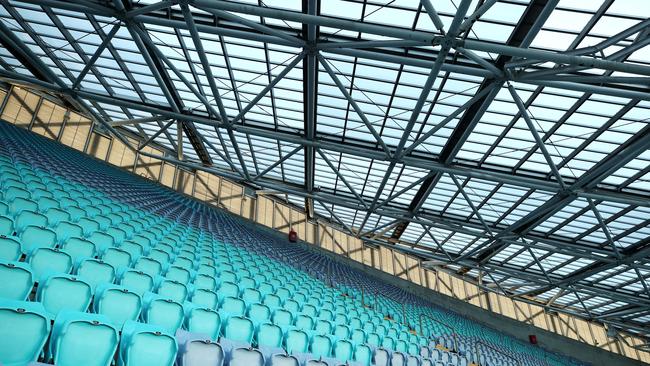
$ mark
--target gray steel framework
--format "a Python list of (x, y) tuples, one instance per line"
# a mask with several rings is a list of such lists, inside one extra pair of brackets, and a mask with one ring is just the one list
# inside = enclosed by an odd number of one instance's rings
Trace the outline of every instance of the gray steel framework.
[[(616, 1), (605, 1), (597, 10), (561, 8), (555, 0), (535, 0), (525, 6), (515, 2), (481, 1), (475, 9), (468, 0), (459, 1), (454, 11), (442, 11), (426, 0), (412, 8), (369, 1), (344, 1), (352, 10), (361, 7), (361, 19), (351, 19), (344, 9), (338, 13), (316, 0), (304, 0), (300, 9), (284, 9), (219, 0), (114, 2), (39, 0), (27, 2), (0, 0), (0, 78), (54, 94), (91, 116), (97, 125), (128, 144), (125, 133), (139, 133), (145, 142), (133, 147), (139, 153), (282, 193), (314, 215), (323, 215), (366, 242), (394, 247), (478, 283), (479, 287), (558, 311), (601, 322), (648, 337), (650, 304), (650, 183), (650, 126), (644, 116), (650, 108), (650, 61), (637, 53), (648, 45), (649, 20), (607, 11)], [(587, 17), (579, 31), (548, 25), (563, 11)], [(572, 41), (563, 52), (539, 41), (541, 33), (553, 31)], [(480, 31), (491, 25), (509, 29), (508, 38), (484, 40)], [(592, 31), (605, 18), (632, 24), (621, 31)], [(492, 8), (508, 5), (518, 15), (504, 21), (490, 16)], [(385, 19), (373, 23), (373, 14), (384, 10), (408, 15), (409, 19)], [(141, 150), (152, 143), (168, 152), (159, 157)], [(588, 36), (596, 40), (590, 47), (581, 46)]]

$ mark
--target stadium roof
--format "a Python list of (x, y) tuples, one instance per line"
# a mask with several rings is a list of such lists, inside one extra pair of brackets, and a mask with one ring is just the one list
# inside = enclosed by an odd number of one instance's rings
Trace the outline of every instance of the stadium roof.
[(290, 201), (337, 222), (344, 229), (370, 243), (388, 245), (428, 259), (428, 263), (473, 279), (486, 289), (645, 335), (650, 332), (650, 69), (650, 8), (634, 0), (581, 1), (577, 0), (378, 0), (136, 1), (0, 0), (0, 75), (3, 80), (31, 86), (61, 96), (72, 105), (90, 114), (101, 128), (123, 139), (127, 130), (168, 149), (165, 159), (287, 195)]

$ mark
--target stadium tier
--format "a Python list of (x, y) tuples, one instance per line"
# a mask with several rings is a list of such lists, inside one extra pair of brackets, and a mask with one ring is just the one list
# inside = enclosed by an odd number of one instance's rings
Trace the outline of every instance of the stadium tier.
[(578, 365), (576, 361), (521, 342), (441, 308), (403, 290), (370, 277), (300, 244), (290, 243), (255, 224), (108, 165), (69, 148), (0, 121), (0, 282), (0, 362), (4, 365), (24, 365), (34, 362), (59, 365), (127, 365), (131, 366), (186, 365), (461, 365)]

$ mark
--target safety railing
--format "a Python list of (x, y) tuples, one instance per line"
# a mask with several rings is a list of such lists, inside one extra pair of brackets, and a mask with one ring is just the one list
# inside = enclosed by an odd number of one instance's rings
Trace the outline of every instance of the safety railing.
[(515, 357), (501, 350), (482, 341), (478, 340), (474, 344), (477, 359), (478, 357), (479, 359), (475, 361), (479, 363), (480, 366), (480, 356), (479, 349), (479, 345), (482, 345), (500, 354), (501, 354), (514, 361), (515, 365), (521, 365), (521, 362)]
[(450, 329), (453, 337), (453, 351), (458, 351), (458, 347), (457, 334), (454, 328), (450, 325), (444, 322), (434, 318), (424, 313), (420, 313), (419, 318), (420, 335), (424, 335), (423, 328), (423, 319), (426, 318), (435, 322), (442, 325), (447, 328)]

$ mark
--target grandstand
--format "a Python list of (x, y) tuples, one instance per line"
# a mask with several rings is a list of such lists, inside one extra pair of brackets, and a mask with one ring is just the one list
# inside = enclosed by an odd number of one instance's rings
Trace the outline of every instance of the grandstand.
[(639, 365), (650, 362), (649, 321), (650, 150), (649, 9), (642, 1), (478, 0), (129, 1), (0, 1), (0, 365), (259, 366), (525, 366)]

